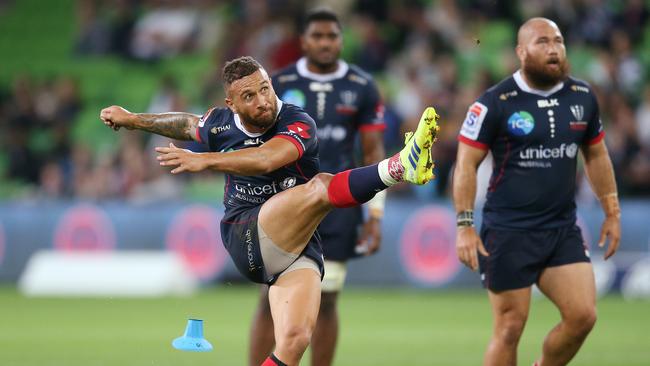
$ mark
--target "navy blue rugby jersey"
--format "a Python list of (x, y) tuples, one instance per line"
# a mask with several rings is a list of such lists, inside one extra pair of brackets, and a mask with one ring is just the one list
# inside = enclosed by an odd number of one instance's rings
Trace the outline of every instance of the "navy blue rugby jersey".
[(255, 176), (240, 176), (227, 173), (224, 193), (225, 217), (230, 217), (250, 208), (261, 205), (272, 196), (282, 191), (306, 182), (319, 172), (318, 148), (318, 141), (315, 133), (316, 127), (312, 118), (301, 109), (291, 104), (283, 103), (278, 99), (278, 113), (275, 125), (264, 133), (251, 133), (245, 129), (239, 117), (227, 108), (214, 108), (205, 113), (201, 118), (197, 129), (197, 136), (199, 141), (207, 145), (210, 151), (217, 152), (228, 152), (242, 149), (258, 147), (273, 138), (283, 138), (293, 143), (299, 151), (299, 158), (294, 162), (267, 174)]
[(284, 102), (293, 104), (303, 108), (316, 122), (318, 129), (319, 151), (321, 171), (335, 173), (356, 167), (354, 156), (354, 146), (358, 131), (375, 130), (383, 130), (385, 126), (383, 119), (383, 104), (377, 88), (372, 78), (358, 67), (339, 60), (337, 70), (329, 74), (317, 74), (307, 70), (307, 59), (301, 58), (298, 62), (281, 71), (272, 77), (273, 86), (276, 93)]
[(484, 224), (490, 227), (508, 229), (554, 228), (574, 224), (576, 219), (575, 191), (578, 150), (582, 145), (599, 143), (604, 137), (597, 99), (586, 82), (571, 78), (547, 91), (534, 90), (525, 83), (519, 71), (486, 91), (469, 109), (459, 135), (459, 141), (474, 147), (491, 151), (494, 158), (494, 166), (483, 211)]

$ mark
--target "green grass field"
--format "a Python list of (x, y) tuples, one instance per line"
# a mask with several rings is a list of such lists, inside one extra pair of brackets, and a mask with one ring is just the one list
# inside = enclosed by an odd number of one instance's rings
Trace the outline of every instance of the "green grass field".
[[(249, 320), (256, 301), (256, 288), (240, 286), (220, 286), (210, 288), (191, 298), (134, 299), (32, 299), (21, 296), (14, 288), (0, 287), (0, 366), (82, 366), (105, 365), (128, 366), (163, 365), (245, 365)], [(342, 330), (335, 365), (479, 365), (491, 327), (488, 303), (484, 292), (455, 292), (347, 289), (341, 299)], [(599, 301), (599, 319), (596, 327), (572, 365), (619, 365), (632, 366), (650, 365), (650, 302), (624, 302), (620, 297), (610, 296)], [(544, 335), (559, 318), (548, 300), (534, 300), (529, 322), (520, 346), (520, 365), (530, 365), (537, 355)], [(182, 334), (188, 316), (205, 319), (205, 334), (215, 348), (211, 353), (185, 353), (173, 349), (170, 344), (172, 339)]]

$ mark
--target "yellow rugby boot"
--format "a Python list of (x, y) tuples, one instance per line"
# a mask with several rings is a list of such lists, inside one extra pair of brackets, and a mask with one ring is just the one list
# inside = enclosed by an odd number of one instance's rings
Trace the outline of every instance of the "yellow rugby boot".
[(438, 124), (439, 116), (433, 107), (427, 107), (422, 115), (417, 128), (415, 132), (409, 132), (405, 134), (405, 146), (399, 154), (399, 158), (404, 170), (401, 180), (420, 185), (425, 184), (434, 178), (433, 170), (434, 164), (431, 154), (431, 148), (433, 144), (437, 139), (439, 128)]

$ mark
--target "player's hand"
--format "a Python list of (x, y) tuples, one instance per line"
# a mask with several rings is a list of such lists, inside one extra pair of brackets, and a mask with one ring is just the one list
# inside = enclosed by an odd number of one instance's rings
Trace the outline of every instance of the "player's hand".
[(609, 239), (609, 244), (606, 251), (604, 255), (604, 259), (606, 260), (615, 254), (619, 246), (621, 233), (620, 222), (620, 218), (617, 216), (607, 216), (604, 221), (601, 228), (601, 233), (598, 245), (601, 248), (603, 248), (607, 239)]
[(160, 154), (157, 158), (161, 166), (167, 166), (172, 167), (171, 173), (174, 174), (180, 173), (185, 171), (190, 172), (197, 172), (206, 169), (208, 165), (204, 155), (203, 154), (195, 153), (187, 149), (182, 149), (177, 147), (171, 142), (168, 147), (156, 147), (154, 150)]
[(100, 118), (104, 124), (113, 129), (117, 131), (122, 127), (124, 127), (131, 130), (135, 127), (133, 122), (135, 115), (127, 110), (119, 106), (114, 105), (106, 108), (102, 109), (100, 113)]
[(478, 251), (484, 256), (489, 256), (489, 254), (486, 250), (480, 238), (473, 227), (462, 227), (457, 229), (456, 242), (457, 255), (460, 261), (474, 271), (478, 270)]
[(381, 220), (375, 218), (371, 218), (364, 223), (360, 237), (355, 248), (356, 254), (370, 255), (374, 253), (379, 250), (381, 243)]

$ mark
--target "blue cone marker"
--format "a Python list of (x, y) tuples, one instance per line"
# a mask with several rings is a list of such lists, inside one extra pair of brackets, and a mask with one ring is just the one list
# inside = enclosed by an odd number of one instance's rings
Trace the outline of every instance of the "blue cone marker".
[(183, 336), (176, 338), (172, 343), (173, 347), (179, 350), (195, 352), (207, 352), (213, 349), (212, 345), (208, 341), (203, 338), (203, 321), (199, 319), (189, 319)]

